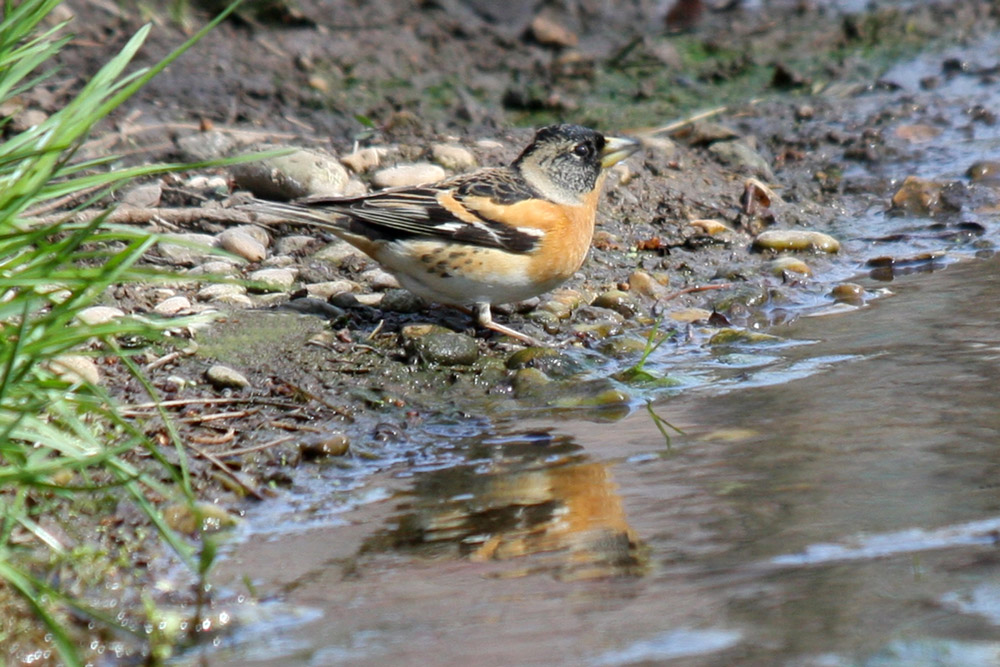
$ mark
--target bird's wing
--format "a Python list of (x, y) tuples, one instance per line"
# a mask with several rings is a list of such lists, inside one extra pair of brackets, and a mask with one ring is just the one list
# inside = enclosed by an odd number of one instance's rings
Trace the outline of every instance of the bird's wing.
[[(349, 219), (340, 226), (351, 233), (375, 240), (397, 240), (421, 237), (435, 238), (520, 253), (530, 252), (538, 246), (545, 231), (530, 224), (522, 226), (507, 216), (497, 215), (496, 211), (537, 196), (530, 188), (507, 170), (489, 169), (461, 176), (433, 185), (395, 189), (356, 198), (311, 198), (299, 201), (291, 206), (340, 214)], [(306, 216), (316, 223), (316, 216)]]

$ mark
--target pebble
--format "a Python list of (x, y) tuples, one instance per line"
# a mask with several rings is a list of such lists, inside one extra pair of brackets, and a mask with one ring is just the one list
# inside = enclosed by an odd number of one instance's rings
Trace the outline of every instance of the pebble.
[(159, 206), (162, 194), (162, 187), (159, 182), (155, 182), (136, 186), (129, 189), (122, 196), (121, 203), (129, 206), (133, 206), (139, 208), (149, 208)]
[(165, 316), (172, 316), (191, 309), (191, 303), (187, 297), (183, 296), (173, 296), (162, 301), (155, 306), (152, 310), (157, 314)]
[(768, 162), (756, 151), (742, 141), (722, 141), (711, 145), (708, 149), (721, 163), (735, 169), (749, 173), (767, 181), (774, 181), (774, 175)]
[(432, 160), (446, 169), (454, 171), (467, 171), (477, 167), (477, 161), (474, 155), (467, 149), (461, 146), (454, 144), (436, 144), (431, 147)]
[(288, 255), (273, 255), (262, 262), (260, 267), (275, 268), (285, 268), (297, 264), (296, 259)]
[(596, 297), (592, 303), (593, 306), (610, 309), (628, 318), (633, 317), (639, 310), (638, 306), (628, 293), (620, 290), (609, 290)]
[(564, 25), (543, 15), (538, 15), (532, 21), (529, 27), (530, 34), (539, 44), (558, 47), (575, 47), (579, 42), (579, 37), (572, 31)]
[(655, 299), (659, 299), (666, 295), (668, 291), (664, 285), (646, 271), (636, 270), (629, 276), (628, 280), (629, 290), (647, 298)]
[(198, 162), (213, 160), (226, 156), (236, 148), (238, 142), (228, 133), (213, 130), (205, 132), (199, 132), (182, 137), (176, 141), (185, 161)]
[(275, 244), (275, 251), (277, 254), (290, 255), (299, 255), (317, 242), (315, 237), (307, 235), (291, 235), (279, 238)]
[(225, 259), (214, 259), (191, 269), (187, 273), (192, 276), (203, 275), (215, 275), (222, 276), (235, 275), (237, 272), (235, 264), (231, 260)]
[(388, 153), (387, 149), (379, 147), (368, 147), (340, 157), (340, 162), (359, 175), (379, 166), (382, 160)]
[(289, 290), (295, 282), (295, 272), (286, 268), (267, 268), (258, 270), (252, 272), (247, 276), (249, 280), (260, 283), (263, 291), (281, 292)]
[(410, 353), (427, 363), (449, 366), (459, 365), (464, 366), (473, 365), (479, 356), (479, 347), (477, 341), (469, 336), (452, 332), (434, 331), (412, 339), (409, 348)]
[(329, 244), (312, 255), (312, 259), (325, 262), (338, 267), (351, 258), (367, 258), (367, 255), (360, 250), (345, 241), (338, 240)]
[(768, 343), (781, 342), (781, 338), (773, 335), (733, 328), (725, 328), (713, 335), (709, 341), (709, 345), (720, 345), (740, 343)]
[(224, 249), (250, 262), (256, 263), (262, 261), (267, 255), (267, 251), (264, 245), (241, 229), (237, 228), (229, 228), (220, 233), (217, 238), (220, 246)]
[(419, 312), (425, 309), (427, 305), (423, 299), (407, 290), (398, 288), (386, 290), (379, 305), (381, 309), (391, 312), (404, 313), (414, 313)]
[(830, 294), (833, 299), (839, 303), (846, 303), (854, 305), (861, 305), (864, 301), (865, 288), (860, 285), (855, 283), (843, 283), (833, 287)]
[(893, 210), (902, 211), (914, 215), (932, 215), (941, 209), (941, 196), (944, 185), (939, 182), (908, 175), (891, 200)]
[(697, 219), (689, 222), (688, 224), (706, 234), (711, 236), (715, 236), (727, 232), (733, 231), (730, 227), (720, 221), (712, 219)]
[(702, 308), (688, 308), (670, 312), (668, 317), (675, 321), (685, 323), (690, 323), (708, 320), (712, 316), (712, 311)]
[(771, 261), (768, 266), (769, 271), (774, 275), (781, 276), (786, 273), (794, 273), (806, 276), (812, 275), (812, 270), (805, 262), (798, 258), (789, 256), (782, 256)]
[(974, 183), (980, 183), (997, 184), (1000, 180), (1000, 162), (994, 161), (987, 160), (974, 162), (966, 172), (966, 176)]
[(280, 309), (290, 310), (301, 314), (314, 315), (322, 317), (332, 321), (340, 320), (345, 314), (343, 309), (331, 304), (324, 300), (310, 297), (302, 297), (292, 299), (279, 305)]
[(804, 230), (769, 230), (761, 233), (754, 239), (753, 246), (757, 250), (766, 249), (780, 251), (802, 251), (807, 250), (820, 251), (828, 253), (835, 253), (839, 251), (840, 245), (839, 241), (827, 234), (821, 232)]
[(584, 372), (583, 364), (564, 353), (554, 348), (528, 347), (515, 352), (508, 357), (506, 364), (507, 370), (535, 369), (543, 373), (550, 378), (566, 378)]
[(119, 308), (107, 306), (93, 306), (81, 310), (76, 316), (79, 321), (87, 325), (93, 326), (110, 322), (117, 319), (124, 317), (125, 313)]
[(342, 194), (349, 180), (347, 169), (334, 157), (324, 152), (312, 149), (300, 148), (287, 155), (236, 165), (231, 170), (237, 187), (248, 190), (256, 196), (268, 199), (296, 199), (309, 196), (337, 196)]
[(517, 398), (522, 399), (536, 396), (540, 390), (544, 388), (553, 381), (541, 371), (535, 368), (524, 368), (518, 370), (515, 374), (512, 380), (512, 386)]
[(47, 113), (40, 109), (27, 109), (15, 114), (10, 120), (10, 125), (9, 129), (11, 133), (20, 133), (25, 132), (44, 123), (50, 117)]
[(374, 173), (372, 181), (376, 187), (383, 188), (421, 185), (436, 182), (445, 178), (446, 172), (442, 167), (431, 163), (414, 163), (382, 169)]
[(316, 460), (345, 455), (349, 451), (350, 441), (347, 435), (335, 432), (328, 434), (317, 434), (313, 437), (305, 440), (299, 444), (299, 451), (306, 460)]
[(568, 319), (574, 310), (579, 307), (582, 302), (582, 294), (576, 290), (568, 289), (564, 289), (553, 292), (550, 299), (539, 305), (539, 310), (551, 313), (559, 319)]
[(210, 249), (216, 246), (217, 240), (215, 236), (197, 233), (172, 233), (163, 235), (163, 240), (158, 243), (157, 247), (160, 255), (174, 264), (189, 266), (201, 263), (213, 256)]
[(326, 299), (345, 292), (355, 292), (360, 291), (360, 286), (352, 281), (346, 280), (334, 280), (306, 285), (306, 291), (311, 296)]
[(244, 375), (229, 367), (219, 364), (215, 364), (208, 369), (205, 374), (206, 379), (215, 387), (219, 389), (232, 388), (244, 388), (249, 386), (250, 382)]
[(245, 286), (238, 284), (215, 283), (202, 288), (196, 293), (196, 298), (201, 301), (210, 301), (224, 296), (241, 295), (245, 295), (247, 290)]
[(360, 274), (359, 279), (373, 290), (382, 290), (395, 289), (400, 287), (398, 279), (386, 270), (379, 268), (372, 268)]
[(188, 535), (194, 535), (201, 531), (211, 533), (235, 525), (236, 521), (223, 507), (207, 502), (199, 502), (195, 509), (186, 503), (176, 503), (166, 506), (163, 512), (163, 518), (167, 525), (175, 531)]
[(251, 308), (255, 305), (251, 298), (245, 294), (234, 294), (222, 294), (210, 300), (212, 303), (221, 304), (238, 308)]
[(99, 369), (93, 359), (85, 355), (66, 354), (53, 358), (51, 362), (52, 370), (63, 380), (70, 383), (83, 382), (96, 385), (100, 382), (101, 378)]

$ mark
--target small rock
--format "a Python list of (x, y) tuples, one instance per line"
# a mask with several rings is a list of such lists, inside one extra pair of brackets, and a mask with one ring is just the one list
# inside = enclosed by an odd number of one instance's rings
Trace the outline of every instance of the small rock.
[(273, 255), (262, 262), (260, 266), (270, 268), (285, 268), (297, 264), (296, 259), (288, 255)]
[(173, 296), (157, 304), (152, 310), (156, 313), (165, 316), (172, 316), (191, 309), (191, 304), (188, 298), (184, 296)]
[(459, 172), (471, 170), (477, 166), (477, 161), (473, 154), (468, 150), (461, 146), (453, 144), (434, 144), (431, 150), (433, 160), (443, 167), (450, 170)]
[(761, 233), (754, 239), (753, 248), (760, 250), (765, 249), (779, 251), (803, 251), (808, 250), (835, 253), (839, 251), (840, 245), (839, 241), (827, 234), (815, 231), (797, 230), (769, 230)]
[(810, 105), (804, 104), (797, 107), (795, 111), (795, 115), (796, 119), (801, 121), (810, 120), (815, 117), (815, 109)]
[(837, 303), (846, 303), (854, 305), (861, 305), (864, 301), (865, 289), (861, 285), (854, 283), (843, 283), (835, 286), (831, 291), (830, 295)]
[(193, 267), (186, 272), (188, 275), (195, 276), (205, 275), (224, 276), (236, 275), (237, 271), (234, 260), (227, 258), (221, 258), (219, 259), (214, 259), (198, 266)]
[(278, 307), (285, 310), (290, 310), (301, 314), (314, 315), (326, 318), (331, 321), (337, 321), (344, 317), (344, 311), (340, 308), (331, 304), (324, 300), (310, 297), (302, 297), (292, 299), (279, 305)]
[(87, 356), (70, 354), (66, 354), (53, 358), (51, 364), (52, 371), (63, 380), (71, 383), (82, 382), (97, 385), (101, 378), (99, 369), (93, 359)]
[(380, 308), (385, 311), (401, 313), (414, 313), (419, 312), (425, 309), (427, 305), (425, 301), (418, 296), (407, 290), (398, 288), (387, 290), (384, 294), (380, 304)]
[(220, 304), (237, 308), (251, 308), (255, 305), (251, 298), (244, 294), (231, 293), (233, 294), (222, 294), (211, 299), (211, 303)]
[(454, 332), (438, 324), (422, 323), (418, 324), (412, 324), (404, 325), (399, 333), (407, 344), (418, 338), (434, 333), (454, 333)]
[(519, 369), (515, 374), (512, 380), (512, 385), (516, 397), (520, 399), (536, 397), (548, 385), (552, 383), (551, 379), (538, 369), (531, 367)]
[(238, 284), (215, 283), (202, 288), (196, 293), (196, 298), (201, 301), (209, 301), (223, 296), (240, 295), (245, 295), (247, 290), (245, 286)]
[(372, 182), (376, 187), (383, 188), (422, 185), (436, 182), (445, 178), (446, 173), (442, 167), (429, 163), (415, 163), (378, 170), (372, 177)]
[(163, 235), (163, 240), (158, 243), (157, 248), (160, 255), (176, 265), (192, 266), (203, 262), (208, 258), (213, 256), (211, 250), (217, 243), (216, 237), (207, 234), (193, 233), (172, 233)]
[(633, 317), (639, 310), (638, 306), (627, 293), (620, 290), (611, 290), (601, 294), (593, 301), (592, 305), (601, 308), (607, 308), (629, 318)]
[(127, 205), (139, 208), (149, 208), (159, 206), (162, 194), (162, 187), (159, 182), (155, 182), (137, 186), (129, 189), (122, 196), (121, 203)]
[(803, 261), (799, 258), (787, 256), (783, 256), (775, 259), (769, 263), (768, 268), (771, 273), (778, 276), (781, 276), (786, 273), (794, 273), (809, 276), (812, 274), (811, 268)]
[(967, 177), (974, 183), (980, 183), (995, 184), (1000, 183), (1000, 162), (988, 160), (974, 162), (968, 169), (966, 173)]
[(163, 512), (163, 517), (167, 525), (175, 531), (188, 535), (196, 535), (199, 531), (206, 532), (217, 532), (222, 529), (235, 525), (236, 521), (223, 507), (207, 502), (199, 502), (193, 507), (186, 503), (176, 503), (166, 506)]
[(893, 210), (900, 211), (913, 215), (932, 215), (941, 210), (941, 195), (945, 184), (913, 176), (907, 176), (901, 186), (893, 196), (891, 201)]
[(261, 262), (268, 254), (264, 245), (241, 229), (235, 228), (229, 228), (220, 233), (217, 238), (220, 246), (224, 249), (250, 262)]
[(81, 310), (76, 316), (79, 321), (87, 325), (93, 326), (107, 323), (125, 316), (125, 312), (118, 308), (106, 306), (93, 306)]
[(10, 128), (11, 133), (20, 133), (25, 132), (44, 123), (50, 117), (47, 113), (40, 109), (36, 109), (32, 108), (21, 111), (13, 115), (10, 120)]
[(460, 365), (465, 366), (472, 365), (479, 356), (479, 346), (475, 339), (465, 335), (451, 332), (434, 332), (412, 339), (410, 352), (424, 362), (449, 366)]
[(307, 235), (290, 235), (279, 238), (275, 245), (275, 253), (285, 255), (301, 255), (309, 248), (318, 243), (315, 237)]
[(584, 371), (584, 365), (566, 354), (554, 348), (528, 347), (517, 351), (510, 355), (505, 363), (508, 370), (535, 369), (543, 373), (550, 378), (567, 378), (580, 373)]
[(702, 308), (688, 308), (670, 312), (669, 317), (675, 321), (685, 323), (690, 323), (708, 320), (712, 316), (712, 311)]
[(342, 194), (349, 180), (348, 172), (337, 159), (326, 153), (311, 149), (299, 148), (295, 152), (279, 157), (233, 166), (232, 172), (236, 185), (251, 192), (260, 198), (281, 200), (294, 199), (315, 195), (337, 196)]
[(363, 272), (359, 277), (362, 282), (367, 284), (372, 290), (381, 290), (396, 289), (400, 287), (398, 279), (390, 273), (380, 268), (375, 268)]
[(314, 437), (305, 440), (299, 444), (299, 449), (303, 457), (307, 460), (319, 460), (327, 458), (343, 456), (349, 451), (350, 439), (344, 433), (332, 433), (330, 434), (318, 434)]
[(569, 289), (561, 289), (553, 292), (549, 300), (542, 303), (538, 306), (538, 311), (543, 311), (551, 313), (559, 319), (565, 319), (569, 318), (574, 310), (579, 307), (583, 299), (581, 293), (575, 290)]
[(668, 291), (665, 286), (648, 273), (641, 270), (636, 270), (628, 278), (629, 290), (642, 296), (653, 299), (659, 299), (666, 295)]
[(896, 136), (911, 143), (921, 143), (929, 141), (940, 135), (942, 131), (940, 128), (932, 126), (919, 124), (913, 125), (902, 125), (897, 127), (894, 132)]
[(579, 42), (578, 36), (564, 25), (543, 15), (538, 15), (532, 21), (529, 27), (530, 36), (540, 44), (547, 46), (562, 47), (575, 47)]
[(334, 280), (306, 285), (306, 291), (311, 296), (326, 299), (345, 292), (356, 292), (360, 290), (360, 286), (358, 284), (348, 280)]
[(742, 141), (724, 141), (712, 144), (708, 149), (722, 164), (743, 172), (749, 173), (767, 181), (774, 181), (774, 175), (768, 162), (756, 151)]
[(237, 143), (231, 134), (213, 130), (205, 132), (201, 132), (185, 136), (176, 141), (185, 161), (194, 162), (201, 162), (218, 159), (231, 153), (236, 147)]
[(697, 219), (689, 222), (689, 225), (710, 236), (715, 236), (727, 232), (734, 231), (723, 222), (712, 219)]
[(212, 385), (218, 389), (235, 388), (244, 388), (249, 386), (250, 382), (244, 375), (233, 369), (220, 364), (215, 364), (208, 369), (205, 374), (206, 378)]
[(710, 345), (744, 344), (751, 344), (774, 343), (781, 342), (781, 338), (773, 335), (733, 328), (726, 328), (713, 335), (709, 341)]
[(325, 262), (338, 267), (350, 259), (359, 257), (366, 258), (367, 255), (347, 242), (338, 240), (331, 243), (313, 254), (312, 258), (316, 260)]
[(251, 272), (248, 276), (248, 279), (261, 284), (260, 287), (263, 291), (282, 292), (289, 290), (295, 282), (295, 272), (286, 268), (268, 268)]
[(382, 160), (388, 153), (386, 148), (367, 147), (354, 152), (347, 155), (341, 156), (340, 161), (357, 174), (362, 174), (379, 166)]

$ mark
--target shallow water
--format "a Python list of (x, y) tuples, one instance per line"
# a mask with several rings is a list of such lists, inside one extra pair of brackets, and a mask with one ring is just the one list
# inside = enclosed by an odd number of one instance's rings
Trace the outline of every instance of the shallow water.
[(478, 664), (620, 664), (668, 660), (681, 665), (993, 665), (1000, 659), (1000, 438), (995, 385), (1000, 375), (1000, 259), (959, 263), (942, 272), (904, 277), (864, 312), (802, 318), (779, 333), (809, 343), (776, 351), (775, 374), (811, 358), (831, 362), (780, 382), (695, 389), (652, 406), (657, 415), (684, 431), (666, 441), (644, 409), (616, 423), (512, 419), (477, 437), (454, 437), (447, 465), (385, 473), (366, 489), (370, 500), (297, 532), (260, 523), (223, 565), (223, 579), (249, 573), (264, 601), (249, 610), (259, 621), (237, 631), (203, 657), (212, 665), (251, 664)]
[[(726, 346), (666, 344), (651, 358), (647, 369), (680, 381), (670, 394), (629, 414), (524, 410), (499, 418), (460, 418), (419, 425), (375, 459), (345, 470), (314, 466), (301, 469), (293, 492), (252, 509), (239, 539), (226, 548), (216, 582), (224, 591), (244, 590), (248, 579), (257, 602), (235, 605), (237, 628), (180, 659), (210, 665), (447, 664), (624, 664), (841, 666), (1000, 665), (1000, 415), (994, 386), (1000, 376), (1000, 258), (971, 259), (996, 241), (995, 210), (968, 215), (983, 225), (983, 237), (943, 234), (933, 219), (885, 216), (885, 193), (845, 197), (845, 215), (835, 231), (854, 261), (946, 250), (944, 258), (859, 278), (875, 298), (861, 308), (833, 313), (822, 296), (830, 282), (858, 275), (858, 264), (840, 260), (815, 284), (816, 299), (773, 317), (778, 343)], [(940, 138), (886, 162), (851, 166), (852, 177), (895, 180), (909, 174), (955, 180), (973, 160), (997, 155), (1000, 126), (962, 121), (971, 102), (996, 106), (1000, 90), (973, 77), (946, 78), (933, 93), (918, 93), (920, 78), (940, 71), (941, 54), (912, 61), (886, 75), (920, 97), (920, 111), (898, 124), (942, 120)], [(858, 101), (859, 119), (888, 103), (876, 90)], [(993, 41), (954, 53), (967, 61), (998, 52)]]

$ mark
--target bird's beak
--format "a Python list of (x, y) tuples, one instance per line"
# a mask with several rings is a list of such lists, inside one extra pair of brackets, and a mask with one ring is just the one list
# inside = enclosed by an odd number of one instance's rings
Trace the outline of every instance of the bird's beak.
[(601, 153), (601, 164), (602, 168), (608, 168), (625, 159), (640, 148), (640, 143), (630, 138), (610, 137), (606, 137), (605, 145)]

